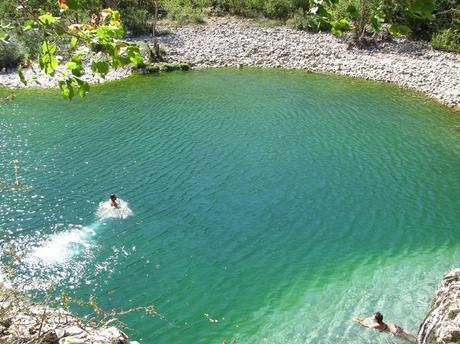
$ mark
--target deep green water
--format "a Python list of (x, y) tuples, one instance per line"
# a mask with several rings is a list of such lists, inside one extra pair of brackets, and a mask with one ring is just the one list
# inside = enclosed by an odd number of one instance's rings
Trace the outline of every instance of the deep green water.
[[(149, 77), (136, 77), (94, 88), (89, 98), (68, 103), (53, 91), (20, 91), (15, 102), (0, 105), (0, 211), (1, 243), (11, 242), (26, 255), (18, 267), (19, 275), (33, 287), (47, 279), (79, 296), (96, 294), (105, 308), (142, 306), (153, 302), (167, 320), (132, 315), (125, 318), (130, 336), (145, 343), (221, 343), (235, 338), (238, 343), (394, 343), (393, 337), (358, 328), (349, 318), (380, 310), (389, 319), (414, 332), (429, 307), (434, 290), (443, 273), (460, 262), (460, 133), (453, 128), (460, 122), (459, 115), (432, 101), (393, 86), (357, 80), (297, 72), (269, 70), (208, 70)], [(135, 214), (122, 220), (97, 217), (98, 206), (111, 192), (116, 192)], [(20, 178), (34, 189), (27, 192), (6, 189), (13, 179), (12, 159), (18, 159)]]

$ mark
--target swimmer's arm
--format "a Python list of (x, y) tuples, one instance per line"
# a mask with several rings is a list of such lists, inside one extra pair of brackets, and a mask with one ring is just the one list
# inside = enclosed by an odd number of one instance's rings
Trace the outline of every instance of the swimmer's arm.
[(352, 320), (358, 324), (364, 327), (371, 328), (371, 327), (364, 322), (367, 320), (369, 320), (369, 318), (365, 317), (353, 317)]

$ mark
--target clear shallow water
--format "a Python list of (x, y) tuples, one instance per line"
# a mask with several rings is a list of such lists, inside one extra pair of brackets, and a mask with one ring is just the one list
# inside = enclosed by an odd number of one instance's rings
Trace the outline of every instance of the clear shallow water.
[[(150, 78), (137, 77), (96, 88), (89, 98), (68, 103), (50, 91), (18, 92), (17, 102), (0, 106), (0, 224), (3, 247), (9, 241), (26, 255), (17, 270), (33, 287), (47, 279), (82, 296), (96, 294), (106, 308), (139, 306), (153, 303), (168, 321), (133, 315), (125, 318), (131, 336), (146, 343), (217, 343), (234, 338), (240, 343), (394, 343), (393, 337), (364, 330), (351, 323), (351, 316), (368, 314), (378, 309), (389, 319), (415, 332), (428, 307), (437, 282), (448, 268), (458, 265), (460, 254), (460, 134), (453, 129), (460, 119), (457, 114), (433, 102), (391, 86), (336, 77), (284, 71), (238, 70), (213, 70), (171, 74)], [(112, 191), (127, 202), (124, 216), (108, 216), (98, 208)], [(19, 177), (33, 189), (26, 192), (7, 189), (13, 180), (12, 159), (19, 160)]]

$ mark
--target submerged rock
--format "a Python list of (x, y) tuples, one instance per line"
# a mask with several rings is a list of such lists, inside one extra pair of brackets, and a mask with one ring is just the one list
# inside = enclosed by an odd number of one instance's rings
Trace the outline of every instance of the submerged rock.
[(437, 344), (460, 343), (460, 269), (455, 269), (445, 274), (441, 282), (438, 287), (434, 297), (430, 311), (422, 322), (419, 329), (418, 336), (418, 344)]

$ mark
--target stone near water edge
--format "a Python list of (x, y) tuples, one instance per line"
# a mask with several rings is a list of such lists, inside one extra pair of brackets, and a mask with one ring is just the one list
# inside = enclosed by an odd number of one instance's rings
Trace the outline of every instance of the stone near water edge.
[(437, 344), (460, 343), (460, 268), (446, 273), (438, 287), (435, 294), (430, 311), (420, 325), (418, 333), (418, 344)]

